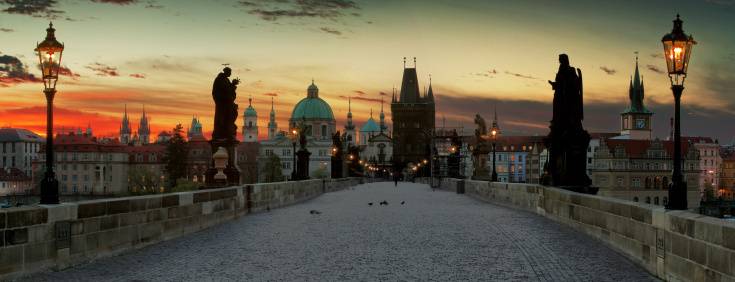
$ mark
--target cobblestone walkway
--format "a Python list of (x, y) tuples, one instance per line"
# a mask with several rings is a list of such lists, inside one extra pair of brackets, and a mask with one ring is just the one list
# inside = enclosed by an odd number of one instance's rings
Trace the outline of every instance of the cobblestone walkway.
[[(390, 183), (370, 183), (349, 190), (327, 194), (305, 203), (248, 216), (193, 234), (114, 257), (108, 258), (61, 272), (50, 272), (28, 277), (29, 281), (234, 281), (250, 280), (307, 281), (454, 281), (458, 280), (509, 281), (656, 281), (647, 272), (594, 239), (534, 214), (477, 201), (466, 196), (442, 191), (433, 192), (425, 185), (402, 183), (396, 188)], [(377, 205), (382, 200), (389, 201), (389, 206)], [(320, 210), (320, 215), (311, 215), (309, 210)]]

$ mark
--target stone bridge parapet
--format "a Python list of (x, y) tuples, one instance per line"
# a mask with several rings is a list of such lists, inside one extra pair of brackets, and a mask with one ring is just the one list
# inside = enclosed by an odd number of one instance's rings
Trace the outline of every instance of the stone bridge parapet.
[(40, 205), (0, 210), (0, 280), (8, 280), (24, 275), (48, 269), (62, 269), (78, 264), (171, 239), (225, 222), (253, 212), (276, 208), (309, 200), (326, 192), (338, 191), (362, 183), (362, 178), (347, 178), (343, 179), (309, 180), (293, 182), (266, 183), (197, 191), (95, 200), (55, 205)]
[(506, 183), (453, 179), (442, 179), (440, 189), (456, 192), (463, 189), (466, 195), (480, 200), (527, 210), (572, 227), (602, 241), (660, 278), (669, 281), (735, 281), (735, 223), (686, 211), (668, 211), (662, 207), (612, 198), (577, 193), (557, 188), (531, 184)]

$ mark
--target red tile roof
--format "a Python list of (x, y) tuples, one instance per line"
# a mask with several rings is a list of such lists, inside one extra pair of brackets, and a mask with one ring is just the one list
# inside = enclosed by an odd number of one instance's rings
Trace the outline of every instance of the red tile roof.
[[(627, 156), (632, 157), (647, 157), (647, 151), (654, 141), (655, 140), (639, 140), (617, 139), (606, 139), (604, 141), (609, 149), (611, 153), (614, 153), (615, 148), (622, 145), (625, 149)], [(657, 142), (661, 142), (668, 156), (672, 156), (674, 146), (673, 141), (664, 140), (660, 140)], [(689, 149), (689, 142), (682, 141), (681, 148), (683, 157)]]

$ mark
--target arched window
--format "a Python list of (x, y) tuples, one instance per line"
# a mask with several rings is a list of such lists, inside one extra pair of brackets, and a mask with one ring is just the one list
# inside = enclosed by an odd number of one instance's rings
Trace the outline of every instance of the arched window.
[(663, 204), (664, 206), (668, 204), (668, 199), (665, 195), (663, 198)]
[(662, 187), (663, 185), (662, 189), (668, 189), (669, 183), (668, 178), (665, 176), (664, 175), (662, 182)]
[(322, 125), (321, 129), (321, 133), (322, 137), (326, 137), (328, 133), (327, 131), (327, 127), (326, 125)]
[(651, 181), (650, 177), (646, 177), (645, 182), (645, 187), (646, 189), (650, 189), (651, 187)]
[(639, 200), (639, 198), (638, 197), (634, 197), (633, 200), (634, 202), (638, 202)]
[(651, 203), (651, 199), (650, 196), (647, 196), (645, 202), (646, 204), (650, 204)]
[(661, 177), (657, 176), (654, 179), (654, 189), (660, 189), (662, 185), (661, 184)]
[(655, 205), (659, 205), (659, 197), (654, 197), (654, 203)]
[(252, 127), (253, 125), (252, 121), (249, 121), (248, 123), (248, 127)]

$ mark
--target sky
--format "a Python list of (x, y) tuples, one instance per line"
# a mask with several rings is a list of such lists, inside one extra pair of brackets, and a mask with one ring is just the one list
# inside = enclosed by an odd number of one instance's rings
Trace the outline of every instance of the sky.
[(187, 127), (194, 115), (200, 118), (206, 133), (211, 131), (214, 109), (211, 93), (212, 80), (226, 63), (241, 80), (237, 101), (242, 113), (251, 97), (259, 116), (260, 135), (264, 137), (272, 98), (279, 126), (286, 126), (294, 105), (306, 95), (306, 89), (313, 78), (320, 91), (320, 96), (330, 104), (341, 128), (346, 117), (348, 97), (352, 97), (354, 120), (360, 126), (374, 110), (376, 118), (384, 98), (387, 119), (392, 88), (400, 86), (405, 56), (409, 67), (414, 56), (422, 89), (431, 80), (437, 103), (437, 125), (473, 127), (475, 113), (484, 116), (489, 122), (496, 107), (502, 132), (509, 135), (547, 134), (553, 93), (546, 80), (552, 80), (558, 67), (558, 54), (568, 53), (572, 65), (583, 70), (585, 95), (585, 127), (592, 132), (619, 132), (620, 114), (628, 104), (628, 83), (634, 71), (637, 52), (646, 92), (645, 105), (655, 113), (653, 119), (654, 135), (663, 138), (669, 133), (669, 119), (673, 114), (673, 100), (662, 54), (661, 37), (670, 31), (676, 14), (681, 13), (685, 31), (696, 39), (682, 101), (682, 133), (687, 136), (711, 136), (729, 144), (735, 139), (735, 102), (735, 34), (730, 30), (735, 24), (735, 0), (636, 1), (528, 0), (507, 1), (257, 0), (174, 1), (158, 0), (0, 0), (0, 126), (26, 128), (45, 135), (45, 102), (33, 47), (44, 39), (49, 20), (55, 24), (57, 39), (65, 44), (62, 63), (65, 68), (57, 86), (55, 102), (55, 126), (58, 131), (91, 125), (97, 136), (116, 136), (125, 106), (136, 128), (144, 105), (154, 133), (173, 128), (178, 122)]

